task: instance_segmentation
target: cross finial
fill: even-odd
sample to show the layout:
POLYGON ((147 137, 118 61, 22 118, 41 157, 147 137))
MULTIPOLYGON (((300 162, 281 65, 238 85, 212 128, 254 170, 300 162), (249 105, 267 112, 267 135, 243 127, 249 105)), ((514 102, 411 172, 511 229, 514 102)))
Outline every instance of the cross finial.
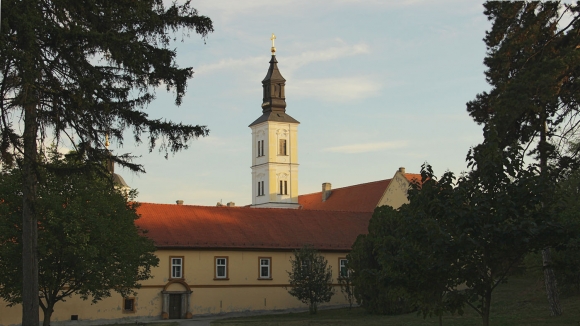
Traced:
POLYGON ((275 55, 276 50, 275 45, 275 41, 276 37, 274 33, 273 32, 271 37, 272 38, 270 38, 272 42, 272 46, 271 49, 272 55, 275 55))

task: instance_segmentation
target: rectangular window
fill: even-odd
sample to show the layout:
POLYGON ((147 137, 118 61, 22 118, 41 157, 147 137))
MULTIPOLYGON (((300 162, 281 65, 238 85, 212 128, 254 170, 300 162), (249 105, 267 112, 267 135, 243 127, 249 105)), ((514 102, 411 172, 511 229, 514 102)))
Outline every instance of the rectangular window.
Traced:
POLYGON ((279 183, 279 194, 282 195, 287 195, 288 193, 287 181, 284 181, 280 180, 279 183))
POLYGON ((344 278, 349 276, 349 272, 347 268, 347 259, 343 258, 339 258, 339 277, 344 278))
POLYGON ((280 139, 279 142, 279 155, 287 155, 287 150, 286 139, 280 139))
POLYGON ((124 298, 123 303, 123 312, 130 313, 136 312, 135 311, 135 298, 124 298))
POLYGON ((215 279, 228 279, 228 275, 227 261, 228 257, 215 257, 215 279))
POLYGON ((271 279, 271 257, 259 257, 259 278, 262 279, 271 279))
POLYGON ((262 156, 261 153, 260 142, 262 141, 258 141, 257 144, 257 153, 258 151, 257 155, 258 157, 262 156))
POLYGON ((258 181, 258 195, 256 196, 263 196, 264 194, 264 181, 258 181))
POLYGON ((264 140, 262 140, 260 141, 261 145, 260 144, 261 148, 261 156, 264 156, 265 155, 264 148, 264 140))
POLYGON ((181 257, 170 257, 171 265, 171 278, 183 278, 183 258, 181 257))

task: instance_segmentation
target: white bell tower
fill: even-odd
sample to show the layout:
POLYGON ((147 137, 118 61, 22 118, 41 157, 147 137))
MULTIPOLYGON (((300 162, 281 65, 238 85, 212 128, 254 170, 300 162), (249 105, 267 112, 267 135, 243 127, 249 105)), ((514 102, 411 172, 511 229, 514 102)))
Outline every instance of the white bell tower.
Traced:
POLYGON ((259 208, 263 207, 290 208, 299 208, 298 199, 298 164, 297 129, 299 122, 286 113, 285 90, 285 80, 278 70, 274 44, 275 37, 272 33, 272 55, 267 75, 262 82, 263 86, 263 92, 262 115, 249 126, 252 130, 252 207, 259 208))

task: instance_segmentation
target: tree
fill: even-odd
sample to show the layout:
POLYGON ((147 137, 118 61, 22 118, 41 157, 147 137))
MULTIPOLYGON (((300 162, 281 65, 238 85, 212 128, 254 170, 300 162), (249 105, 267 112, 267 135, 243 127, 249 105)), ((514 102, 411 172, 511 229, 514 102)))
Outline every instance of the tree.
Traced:
POLYGON ((412 311, 412 306, 409 302, 409 294, 397 277, 401 275, 394 266, 404 240, 396 236, 397 230, 401 225, 400 214, 389 206, 383 206, 375 209, 368 228, 368 234, 358 236, 350 252, 347 256, 349 268, 351 268, 351 280, 354 287, 354 294, 358 304, 371 313, 395 315, 412 311), (394 270, 397 274, 389 273, 394 270))
MULTIPOLYGON (((578 168, 579 147, 572 153, 565 153, 562 146, 577 132, 580 125, 578 105, 580 94, 578 80, 580 72, 580 56, 578 52, 580 41, 580 6, 576 4, 567 4, 563 6, 558 2, 485 2, 485 12, 493 26, 486 34, 487 55, 483 62, 487 67, 486 78, 492 90, 477 95, 475 100, 467 103, 467 110, 476 122, 494 128, 499 135, 500 147, 519 148, 520 156, 532 155, 544 179, 559 180, 567 169, 578 168), (557 169, 551 169, 549 165, 556 165, 557 169)), ((556 280, 552 267, 550 247, 545 247, 542 252, 546 287, 551 315, 561 315, 556 280)), ((550 202, 544 201, 539 209, 548 214, 552 210, 550 202)))
POLYGON ((299 250, 294 251, 294 255, 290 259, 292 270, 287 272, 289 276, 290 289, 288 290, 289 294, 295 297, 304 303, 309 305, 309 310, 310 314, 317 314, 317 307, 319 303, 329 302, 334 293, 332 283, 332 270, 323 256, 310 246, 306 245, 299 250))
POLYGON ((363 307, 370 306, 364 301, 381 303, 386 289, 402 296, 424 316, 435 314, 442 325, 441 316, 445 311, 462 313, 463 306, 468 305, 480 314, 484 326, 488 326, 493 291, 501 284, 507 281, 510 272, 529 252, 536 252, 549 245, 558 245, 565 234, 564 229, 556 218, 537 209, 545 201, 551 201, 553 192, 549 187, 554 185, 541 177, 535 167, 524 168, 517 150, 504 150, 492 139, 496 139, 492 131, 485 131, 488 142, 473 149, 468 156, 470 171, 457 178, 450 172, 446 172, 438 181, 429 165, 422 166, 422 181, 414 184, 409 193, 409 202, 397 210, 387 207, 376 208, 370 223, 368 235, 359 237, 349 257, 353 273, 353 281, 356 291, 363 291, 363 307))
MULTIPOLYGON (((110 296, 112 289, 124 296, 134 293, 134 289, 139 287, 139 282, 151 278, 151 268, 158 264, 154 245, 134 223, 138 216, 136 212, 137 203, 133 201, 136 194, 134 190, 127 194, 115 189, 109 180, 98 176, 66 175, 58 175, 43 168, 41 177, 46 181, 37 188, 39 197, 36 206, 39 225, 38 239, 39 263, 39 294, 37 299, 44 314, 44 326, 48 326, 56 303, 74 294, 86 300, 90 298, 93 303, 110 296)), ((19 263, 22 255, 22 199, 21 170, 15 169, 0 173, 0 216, 0 296, 11 304, 22 303, 22 267, 19 263)), ((71 164, 53 159, 52 164, 62 168, 71 164)))
MULTIPOLYGON (((37 191, 39 162, 38 157, 38 144, 42 144, 46 137, 51 136, 59 147, 66 138, 84 160, 83 164, 73 167, 75 171, 99 168, 107 153, 104 149, 103 138, 106 133, 122 146, 125 129, 131 129, 136 143, 147 142, 150 151, 157 146, 166 154, 187 148, 188 141, 209 134, 205 126, 191 125, 149 118, 143 110, 155 97, 156 88, 162 86, 175 92, 175 104, 180 105, 188 82, 193 73, 191 68, 179 68, 175 61, 176 51, 170 48, 170 32, 193 30, 204 37, 213 30, 212 23, 208 17, 200 16, 188 1, 179 5, 175 2, 166 8, 163 0, 134 1, 130 0, 109 1, 91 0, 9 0, 2 3, 0 32, 0 154, 4 162, 13 163, 15 156, 21 156, 23 202, 22 207, 23 279, 23 326, 36 325, 38 321, 37 191)), ((115 162, 136 171, 144 171, 142 166, 131 161, 129 154, 112 156, 115 162)))
POLYGON ((569 234, 564 242, 561 246, 556 247, 553 253, 553 260, 554 268, 557 273, 558 284, 562 285, 564 292, 580 294, 580 171, 576 171, 558 183, 556 193, 556 213, 560 221, 569 234))
POLYGON ((349 310, 352 309, 353 304, 355 301, 354 290, 354 286, 352 282, 351 275, 350 271, 348 270, 348 266, 345 266, 345 270, 340 270, 340 274, 338 280, 341 290, 345 298, 349 304, 349 310))

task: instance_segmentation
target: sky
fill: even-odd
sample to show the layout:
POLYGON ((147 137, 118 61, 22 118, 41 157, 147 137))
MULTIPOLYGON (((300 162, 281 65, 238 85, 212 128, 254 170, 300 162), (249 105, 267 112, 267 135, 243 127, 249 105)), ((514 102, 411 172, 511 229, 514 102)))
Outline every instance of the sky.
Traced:
POLYGON ((215 205, 232 201, 239 205, 251 204, 251 129, 247 126, 261 115, 262 85, 270 60, 271 34, 275 32, 278 66, 286 81, 286 112, 300 122, 298 132, 299 194, 321 191, 322 182, 329 182, 336 188, 391 178, 400 166, 410 173, 419 173, 423 162, 431 163, 437 176, 448 170, 458 173, 467 170, 465 158, 469 148, 483 141, 482 130, 467 114, 466 103, 491 87, 485 81, 483 60, 486 50, 483 39, 491 24, 484 15, 482 3, 476 1, 452 0, 425 1, 419 0, 308 0, 248 0, 202 0, 191 2, 195 9, 212 19, 215 31, 203 39, 192 31, 190 35, 176 34, 177 63, 181 67, 192 67, 194 72, 181 106, 174 106, 174 95, 161 89, 146 111, 151 118, 161 118, 192 125, 206 125, 210 130, 209 136, 192 141, 187 149, 165 159, 164 154, 127 142, 120 148, 113 142, 111 147, 117 154, 130 153, 140 156, 136 161, 144 165, 146 173, 136 174, 120 168, 116 170, 132 188, 137 188, 140 202, 171 203, 181 200, 190 205, 215 205))

